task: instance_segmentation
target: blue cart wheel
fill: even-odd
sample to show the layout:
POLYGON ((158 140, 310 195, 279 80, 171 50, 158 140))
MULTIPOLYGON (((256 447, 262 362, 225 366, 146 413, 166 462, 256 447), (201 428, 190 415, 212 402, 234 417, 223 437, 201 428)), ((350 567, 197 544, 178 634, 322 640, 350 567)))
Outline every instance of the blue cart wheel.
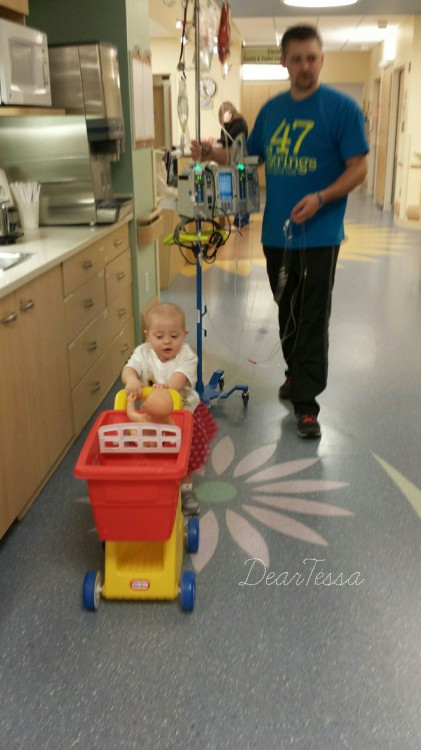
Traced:
POLYGON ((192 611, 194 607, 196 591, 195 576, 194 572, 187 571, 189 572, 183 572, 181 577, 180 590, 181 607, 183 611, 192 611))
POLYGON ((101 576, 100 572, 92 571, 88 571, 85 576, 83 586, 83 592, 82 596, 83 600, 83 604, 85 608, 92 611, 96 611, 99 606, 101 591, 101 576))
POLYGON ((188 518, 187 533, 187 541, 186 545, 188 553, 196 553, 199 548, 199 518, 188 518))

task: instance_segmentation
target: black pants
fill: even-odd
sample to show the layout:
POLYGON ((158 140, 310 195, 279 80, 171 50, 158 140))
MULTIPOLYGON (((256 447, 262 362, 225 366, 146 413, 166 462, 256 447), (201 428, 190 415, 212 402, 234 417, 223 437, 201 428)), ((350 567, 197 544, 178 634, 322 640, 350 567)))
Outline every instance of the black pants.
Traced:
POLYGON ((279 332, 284 357, 291 380, 291 399, 296 414, 318 414, 320 408, 315 398, 326 388, 328 368, 328 331, 335 271, 339 250, 339 246, 320 247, 292 250, 264 246, 269 282, 279 310, 279 332))

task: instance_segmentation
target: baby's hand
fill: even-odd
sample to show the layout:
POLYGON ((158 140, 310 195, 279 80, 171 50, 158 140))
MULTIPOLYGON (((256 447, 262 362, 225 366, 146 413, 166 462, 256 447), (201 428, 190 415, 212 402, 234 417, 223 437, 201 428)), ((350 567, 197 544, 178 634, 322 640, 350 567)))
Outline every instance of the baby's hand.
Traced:
POLYGON ((136 410, 135 403, 137 399, 136 395, 132 393, 127 395, 126 407, 126 411, 127 415, 131 421, 140 421, 140 416, 136 410))
POLYGON ((132 396, 136 399, 141 399, 142 395, 142 384, 140 381, 132 380, 127 382, 125 386, 125 390, 127 397, 132 396))

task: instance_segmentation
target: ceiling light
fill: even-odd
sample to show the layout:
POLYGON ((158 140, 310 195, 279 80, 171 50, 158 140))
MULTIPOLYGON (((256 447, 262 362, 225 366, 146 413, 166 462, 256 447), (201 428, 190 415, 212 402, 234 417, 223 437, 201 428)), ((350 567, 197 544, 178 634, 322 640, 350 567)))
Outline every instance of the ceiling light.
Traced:
POLYGON ((283 3, 288 6, 307 8, 321 8, 346 6, 354 4, 360 0, 282 0, 283 3))

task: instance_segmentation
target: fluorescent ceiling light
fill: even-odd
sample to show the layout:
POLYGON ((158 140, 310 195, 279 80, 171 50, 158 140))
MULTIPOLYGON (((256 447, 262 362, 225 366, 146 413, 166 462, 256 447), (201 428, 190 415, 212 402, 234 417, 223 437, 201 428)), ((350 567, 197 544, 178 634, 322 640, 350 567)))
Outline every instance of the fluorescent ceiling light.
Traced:
POLYGON ((312 8, 335 7, 346 6, 354 4, 360 0, 282 0, 285 5, 289 6, 305 8, 312 8))

